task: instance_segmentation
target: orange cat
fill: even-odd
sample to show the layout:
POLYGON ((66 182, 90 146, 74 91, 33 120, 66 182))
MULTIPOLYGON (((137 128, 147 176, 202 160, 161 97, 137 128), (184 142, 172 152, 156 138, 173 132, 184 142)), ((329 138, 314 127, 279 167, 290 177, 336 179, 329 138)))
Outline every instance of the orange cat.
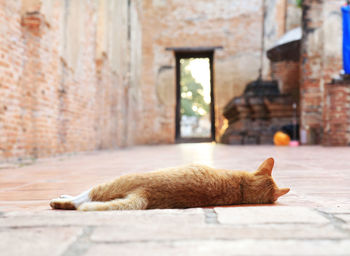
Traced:
POLYGON ((75 197, 69 196, 62 196, 50 202, 51 207, 55 209, 75 209, 85 211, 108 210, 128 210, 166 208, 183 208, 226 205, 241 204, 260 204, 273 203, 281 196, 289 192, 289 188, 278 188, 271 176, 274 160, 271 157, 262 163, 256 172, 250 173, 241 171, 219 170, 209 167, 201 165, 192 165, 181 167, 164 169, 159 171, 137 174, 125 175, 117 178, 113 181, 108 183, 96 186, 89 190, 75 197))

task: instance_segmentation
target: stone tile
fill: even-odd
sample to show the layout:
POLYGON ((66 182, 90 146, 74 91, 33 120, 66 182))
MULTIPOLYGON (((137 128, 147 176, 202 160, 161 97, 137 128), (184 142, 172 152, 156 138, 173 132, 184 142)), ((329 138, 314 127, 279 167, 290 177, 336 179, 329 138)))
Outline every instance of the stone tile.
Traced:
POLYGON ((18 255, 33 256, 61 255, 71 243, 73 243, 82 232, 82 228, 74 227, 39 227, 37 228, 0 229, 0 251, 2 256, 14 256, 18 255))
POLYGON ((106 226, 121 225, 121 223, 127 223, 131 225, 135 223, 141 223, 147 225, 151 225, 156 222, 160 225, 170 223, 177 225, 199 224, 204 222, 204 214, 203 209, 197 208, 196 209, 176 210, 178 209, 135 211, 117 211, 95 212, 63 211, 54 211, 52 210, 40 212, 8 212, 0 216, 0 227, 24 227, 47 226, 58 226, 62 225, 69 226, 78 226, 95 225, 106 226))
POLYGON ((340 231, 329 225, 318 225, 290 224, 284 225, 276 224, 241 226, 215 225, 211 224, 207 225, 195 225, 187 224, 175 225, 171 223, 165 224, 160 224, 146 225, 142 223, 136 223, 127 225, 125 223, 120 225, 111 227, 97 227, 91 235, 91 240, 95 242, 134 242, 141 241, 145 242, 158 241, 195 240, 213 240, 258 239, 332 239, 350 238, 350 235, 340 231))
POLYGON ((350 223, 350 213, 348 214, 338 214, 334 216, 348 223, 350 223))
POLYGON ((350 162, 345 160, 349 156, 350 148, 337 149, 316 147, 282 148, 260 146, 235 147, 211 144, 181 144, 180 145, 146 146, 130 148, 123 150, 76 155, 62 160, 50 159, 16 169, 1 169, 0 176, 0 256, 5 252, 14 255, 28 255, 13 245, 22 241, 27 252, 36 252, 35 248, 39 248, 40 255, 53 255, 61 253, 74 238, 74 234, 62 239, 65 230, 79 230, 91 227, 91 233, 86 234, 83 248, 91 247, 87 255, 128 255, 248 255, 341 255, 349 251, 350 224, 347 213, 350 213, 349 176, 350 162), (282 198, 273 206, 252 206, 222 207, 216 208, 219 224, 212 215, 208 224, 202 209, 98 212, 57 211, 50 210, 48 203, 51 198, 63 194, 77 194, 97 183, 106 181, 123 174, 148 171, 169 166, 181 165, 192 162, 206 163, 219 168, 254 170, 265 157, 274 156, 276 163, 273 173, 277 185, 291 187, 292 191, 282 198), (346 223, 330 221, 321 213, 311 208, 339 217, 346 223), (55 248, 56 243, 59 252, 53 251, 48 254, 48 248, 55 248), (40 241, 35 245, 32 238, 40 241))
POLYGON ((327 213, 336 214, 350 214, 350 204, 346 204, 342 203, 344 204, 340 204, 333 206, 329 207, 325 207, 325 204, 323 207, 319 207, 318 209, 327 213))
POLYGON ((346 224, 341 224, 341 228, 345 230, 347 233, 348 231, 349 237, 350 235, 350 223, 344 223, 346 224))
POLYGON ((263 256, 272 256, 276 255, 280 256, 311 255, 324 256, 322 255, 343 256, 348 255, 350 248, 350 240, 329 241, 325 240, 252 240, 221 241, 182 241, 178 242, 148 243, 133 243, 111 244, 100 244, 92 246, 85 256, 89 256, 102 255, 106 256, 111 255, 121 255, 126 256, 137 255, 150 256, 159 255, 176 256, 180 255, 185 256, 207 256, 218 255, 223 256, 240 255, 242 256, 247 255, 252 256, 256 255, 263 256))
POLYGON ((304 207, 274 206, 250 206, 246 207, 236 207, 214 208, 218 215, 218 221, 224 224, 247 225, 255 224, 288 223, 293 223, 324 224, 329 222, 326 218, 309 208, 304 207))
MULTIPOLYGON (((145 256, 154 256, 158 255, 175 256, 180 256, 194 255, 196 254, 191 254, 185 245, 176 247, 174 244, 170 243, 128 243, 124 244, 102 244, 92 245, 88 251, 83 256, 94 256, 98 255, 109 256, 121 255, 126 256, 136 256, 140 255, 145 256)), ((202 255, 205 256, 205 254, 202 255)))

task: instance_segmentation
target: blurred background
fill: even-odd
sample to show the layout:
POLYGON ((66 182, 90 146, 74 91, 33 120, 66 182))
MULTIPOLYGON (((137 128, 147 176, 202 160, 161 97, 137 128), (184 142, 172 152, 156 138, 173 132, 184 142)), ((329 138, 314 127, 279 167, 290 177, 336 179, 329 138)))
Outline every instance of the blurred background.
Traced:
POLYGON ((145 144, 171 144, 179 142, 191 142, 212 141, 235 145, 258 144, 276 144, 276 135, 279 131, 288 136, 286 145, 291 140, 301 145, 347 146, 350 142, 350 90, 348 78, 343 69, 342 44, 343 40, 341 7, 347 1, 333 0, 199 0, 193 1, 171 0, 16 0, 0 1, 0 161, 37 158, 66 153, 107 149, 145 144))

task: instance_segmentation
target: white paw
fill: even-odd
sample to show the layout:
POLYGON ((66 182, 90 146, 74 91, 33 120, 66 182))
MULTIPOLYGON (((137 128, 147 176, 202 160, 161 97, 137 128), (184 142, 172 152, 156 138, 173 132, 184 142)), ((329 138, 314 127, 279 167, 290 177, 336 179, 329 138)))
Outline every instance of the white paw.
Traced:
POLYGON ((63 198, 68 199, 69 198, 73 198, 73 196, 67 195, 60 195, 59 199, 60 198, 63 198))
POLYGON ((56 209, 60 209, 75 210, 76 208, 76 207, 70 199, 64 198, 56 198, 51 200, 50 203, 51 208, 56 209))

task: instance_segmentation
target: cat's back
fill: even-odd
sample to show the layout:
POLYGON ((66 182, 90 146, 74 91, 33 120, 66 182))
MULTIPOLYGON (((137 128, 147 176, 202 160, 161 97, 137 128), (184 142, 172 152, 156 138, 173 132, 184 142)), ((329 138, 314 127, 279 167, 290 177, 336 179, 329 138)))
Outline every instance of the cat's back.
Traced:
POLYGON ((215 169, 208 166, 196 164, 191 164, 191 165, 169 168, 144 174, 145 181, 142 186, 147 193, 149 201, 149 208, 153 208, 194 207, 204 205, 211 205, 219 203, 224 203, 228 200, 223 197, 223 195, 231 197, 231 190, 239 187, 238 183, 233 178, 232 180, 231 171, 215 169))
POLYGON ((149 178, 155 181, 162 182, 160 181, 168 182, 172 182, 176 181, 179 182, 183 181, 184 182, 188 182, 191 180, 198 180, 207 179, 211 177, 213 178, 218 176, 226 171, 222 170, 218 170, 208 166, 200 164, 189 164, 189 165, 160 169, 156 171, 145 173, 142 175, 146 178, 149 178))
POLYGON ((191 164, 183 166, 166 168, 154 171, 142 173, 125 175, 118 178, 115 182, 115 186, 122 190, 127 191, 142 189, 162 191, 164 193, 168 190, 173 191, 176 189, 184 191, 190 189, 192 190, 199 187, 206 187, 210 189, 218 188, 219 186, 228 185, 228 183, 237 182, 234 178, 235 175, 233 171, 217 169, 201 164, 191 164))

